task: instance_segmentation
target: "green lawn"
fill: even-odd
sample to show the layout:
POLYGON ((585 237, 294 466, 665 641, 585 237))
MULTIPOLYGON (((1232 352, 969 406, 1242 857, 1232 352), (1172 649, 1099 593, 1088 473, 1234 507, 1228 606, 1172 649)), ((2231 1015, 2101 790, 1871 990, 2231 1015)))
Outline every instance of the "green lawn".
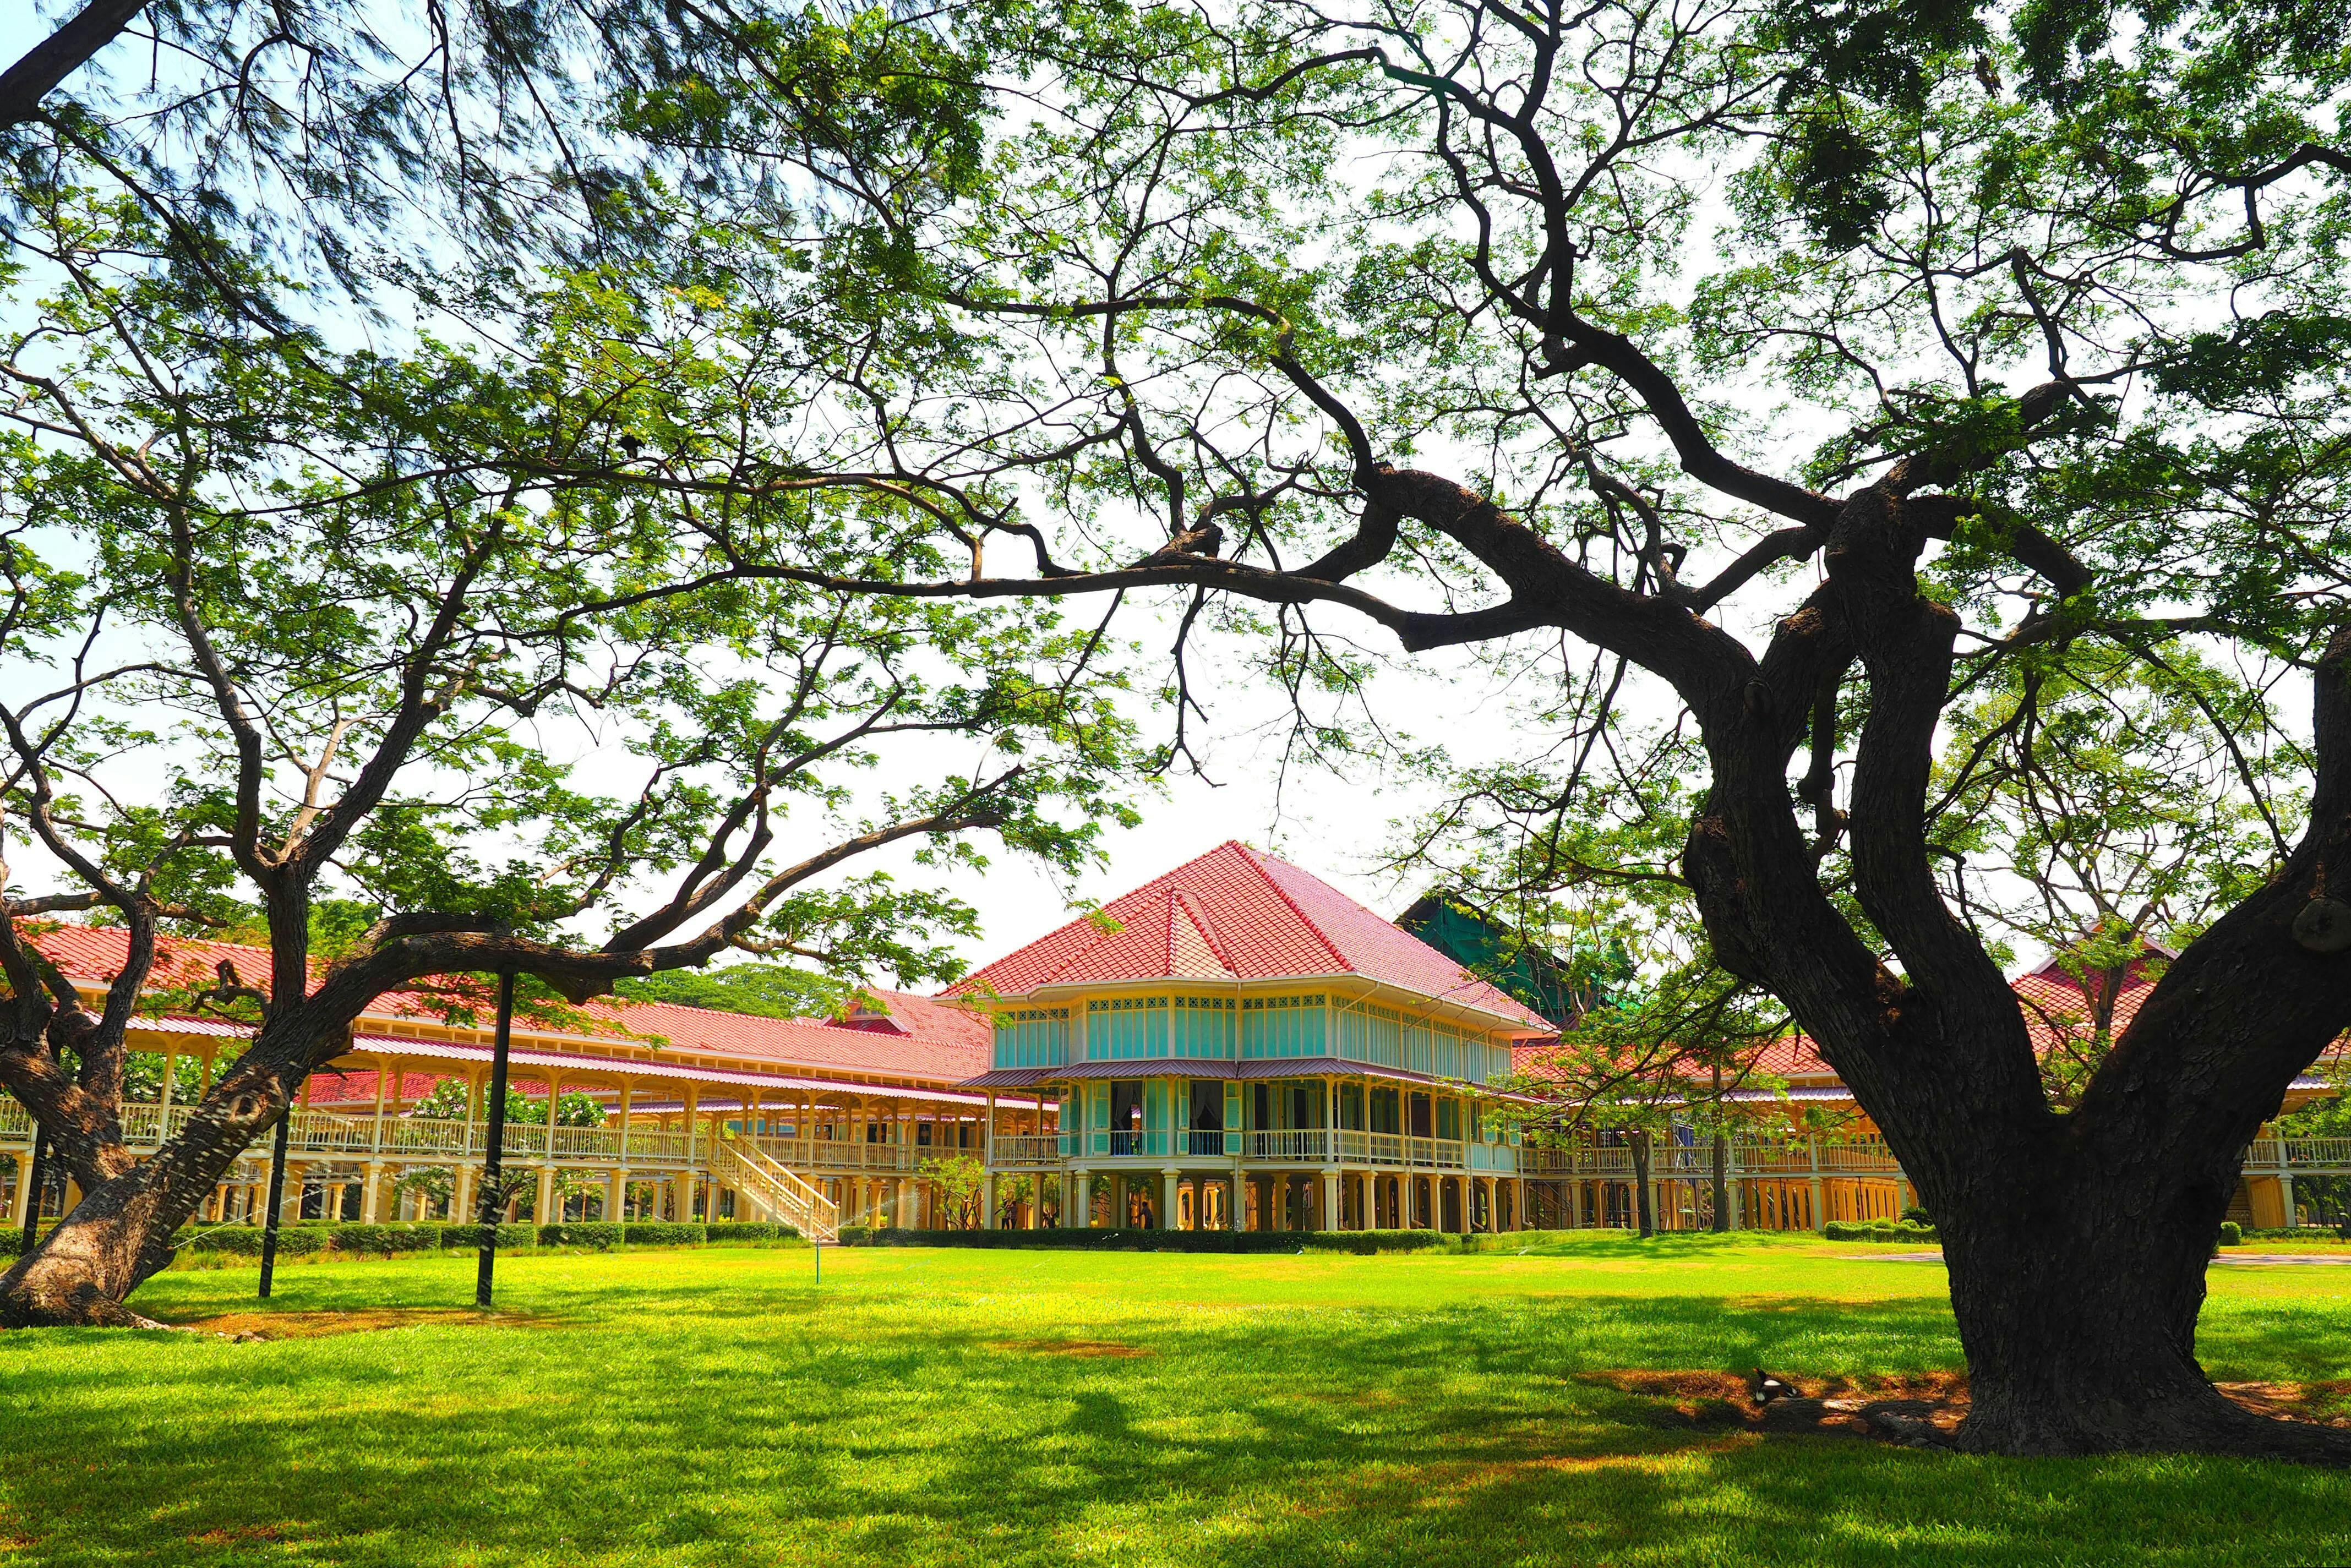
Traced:
MULTIPOLYGON (((1656 1403, 1577 1377, 1599 1369, 1745 1369, 1820 1375, 1952 1368, 1959 1362, 1938 1264, 1847 1260, 1859 1248, 1809 1239, 1577 1238, 1527 1255, 1233 1258, 827 1249, 820 1290, 806 1249, 507 1257, 500 1263, 502 1322, 422 1317, 370 1331, 245 1344, 211 1337, 84 1332, 0 1334, 0 1563, 667 1564, 1569 1564, 2351 1563, 2351 1476, 2200 1459, 1996 1462, 1834 1438, 1671 1427, 1656 1403)), ((2216 1378, 2300 1382, 2351 1380, 2351 1267, 2216 1269, 2202 1354, 2216 1378)), ((470 1259, 290 1265, 273 1307, 288 1328, 322 1311, 460 1309, 471 1297, 470 1259)), ((181 1322, 252 1310, 253 1272, 168 1272, 138 1296, 143 1310, 181 1322)))

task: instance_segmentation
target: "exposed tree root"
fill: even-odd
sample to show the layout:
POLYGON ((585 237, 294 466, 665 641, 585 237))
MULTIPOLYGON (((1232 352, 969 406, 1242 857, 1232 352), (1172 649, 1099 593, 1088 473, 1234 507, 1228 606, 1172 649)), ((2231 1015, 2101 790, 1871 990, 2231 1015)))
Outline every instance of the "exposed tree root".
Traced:
POLYGON ((2207 1390, 2207 1396, 2160 1408, 2113 1412, 2099 1427, 2085 1424, 2079 1408, 2057 1413, 2063 1423, 1984 1425, 1973 1411, 1967 1379, 1957 1373, 1865 1379, 1789 1379, 1799 1394, 1758 1408, 1739 1375, 1728 1373, 1622 1371, 1584 1374, 1578 1379, 1659 1401, 1667 1424, 1704 1428, 1740 1427, 1764 1433, 1856 1437, 1913 1448, 2017 1456, 2179 1451, 2351 1467, 2351 1421, 2312 1418, 2317 1408, 2337 1406, 2348 1389, 2337 1385, 2234 1384, 2207 1390))

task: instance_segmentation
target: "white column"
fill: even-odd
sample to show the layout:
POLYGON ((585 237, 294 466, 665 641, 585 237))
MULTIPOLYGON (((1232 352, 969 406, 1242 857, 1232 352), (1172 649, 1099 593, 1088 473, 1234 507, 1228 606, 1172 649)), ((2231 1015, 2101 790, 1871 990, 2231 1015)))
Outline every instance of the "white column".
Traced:
POLYGON ((1178 1206, 1180 1170, 1173 1166, 1162 1168, 1162 1207, 1157 1228, 1173 1229, 1176 1225, 1178 1206))
POLYGON ((624 1220, 629 1185, 628 1164, 629 1119, 632 1106, 632 1082, 622 1078, 618 1109, 617 1159, 615 1176, 616 1196, 610 1218, 616 1221, 624 1220))
POLYGON ((684 1136, 684 1168, 679 1178, 679 1222, 692 1221, 693 1199, 696 1185, 695 1168, 698 1126, 698 1085, 688 1082, 684 1091, 682 1130, 684 1136))
POLYGON ((1340 1172, 1335 1165, 1324 1168, 1322 1178, 1322 1199, 1317 1228, 1332 1230, 1341 1229, 1340 1172))
POLYGON ((385 1146, 384 1119, 387 1075, 391 1070, 387 1059, 380 1055, 377 1059, 378 1079, 374 1099, 370 1148, 379 1154, 385 1146))

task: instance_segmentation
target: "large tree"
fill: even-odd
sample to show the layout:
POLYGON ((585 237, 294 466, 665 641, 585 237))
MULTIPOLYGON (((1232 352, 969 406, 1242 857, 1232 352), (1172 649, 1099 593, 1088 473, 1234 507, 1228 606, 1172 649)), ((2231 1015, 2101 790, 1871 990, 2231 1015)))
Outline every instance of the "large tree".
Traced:
POLYGON ((1347 7, 1062 7, 995 34, 1023 113, 998 136, 992 183, 899 230, 914 286, 960 316, 987 373, 936 378, 937 438, 913 401, 893 451, 937 483, 1029 481, 960 538, 964 571, 832 573, 773 538, 743 540, 727 574, 926 599, 1169 590, 1190 650, 1179 697, 1217 628, 1247 632, 1293 690, 1354 689, 1365 656, 1332 629, 1360 616, 1415 653, 1473 647, 1554 684, 1536 768, 1572 802, 1574 777, 1648 735, 1698 757, 1677 860, 1720 964, 1783 1000, 1883 1131, 1941 1227, 1974 1398, 1964 1442, 2005 1453, 2180 1447, 2343 1458, 2351 1438, 2252 1416, 2214 1391, 2194 1357, 2206 1260, 2248 1140, 2351 1017, 2351 611, 2346 607, 2338 170, 2339 16, 2323 6, 1538 5, 1428 0, 1347 7), (2285 852, 2184 950, 2071 1104, 2053 1103, 1988 930, 1946 894, 1937 752, 1954 706, 2036 666, 2087 673, 2120 662, 2233 673, 2205 722, 2295 758, 2300 789, 2265 800, 2285 852), (1024 411, 977 439, 967 411, 991 398, 1024 411), (1010 533, 1026 572, 981 548, 1010 533))
MULTIPOLYGON (((1108 705, 1113 644, 1042 606, 884 603, 789 581, 673 589, 723 564, 696 519, 787 535, 843 575, 925 554, 925 501, 807 423, 807 402, 832 376, 841 323, 799 250, 736 257, 724 277, 684 284, 607 269, 451 290, 443 329, 402 354, 337 350, 301 332, 250 330, 208 278, 158 266, 155 220, 123 192, 48 184, 28 194, 8 294, 0 483, 0 852, 18 863, 0 873, 0 1084, 24 1103, 85 1196, 41 1243, 0 1276, 0 1324, 139 1322, 123 1298, 171 1257, 172 1234, 382 993, 511 970, 574 1004, 635 977, 749 950, 918 981, 956 972, 927 934, 967 931, 971 913, 930 879, 907 886, 858 863, 887 845, 910 845, 925 869, 977 860, 974 833, 1071 869, 1121 807, 1132 729, 1108 705), (170 933, 226 926, 266 932, 267 973, 224 972, 201 998, 249 1019, 252 1036, 177 1135, 142 1160, 121 1136, 126 1040, 170 933), (39 946, 43 924, 70 913, 121 928, 127 958, 94 1014, 39 946)), ((913 350, 873 317, 856 322, 862 384, 885 386, 913 350)))
POLYGON ((1023 610, 888 609, 803 584, 696 586, 726 560, 710 526, 789 538, 843 574, 932 555, 921 536, 958 503, 901 477, 883 431, 839 418, 956 357, 891 282, 893 227, 968 182, 986 105, 942 31, 889 11, 730 4, 384 5, 363 0, 89 2, 43 6, 54 29, 0 74, 5 408, 0 840, 26 886, 0 874, 7 1019, 0 1071, 87 1194, 58 1230, 0 1280, 0 1322, 131 1321, 122 1298, 167 1258, 171 1231, 383 989, 437 985, 463 1007, 470 974, 520 968, 551 1002, 740 948, 912 981, 939 976, 972 911, 851 862, 893 841, 932 862, 970 855, 974 831, 1066 868, 1124 810, 1104 789, 1126 768, 1129 730, 1103 703, 1112 643, 1023 610), (125 1039, 162 935, 222 926, 267 936, 271 974, 225 976, 211 1003, 242 1012, 256 1032, 183 1135, 142 1163, 120 1140, 125 1039), (95 1017, 39 953, 38 924, 68 913, 127 931, 130 958, 95 1017))

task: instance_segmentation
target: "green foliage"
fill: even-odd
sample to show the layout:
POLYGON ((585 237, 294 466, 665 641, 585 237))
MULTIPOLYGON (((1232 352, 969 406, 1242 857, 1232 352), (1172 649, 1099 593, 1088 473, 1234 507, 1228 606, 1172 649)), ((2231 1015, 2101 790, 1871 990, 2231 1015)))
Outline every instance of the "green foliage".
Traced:
MULTIPOLYGON (((153 999, 270 1024, 306 998, 265 994, 361 967, 454 1021, 482 1021, 491 987, 443 933, 488 925, 578 955, 632 952, 690 922, 705 950, 747 947, 822 967, 842 985, 876 974, 925 983, 956 975, 976 916, 938 881, 987 865, 975 835, 1073 871, 1127 809, 1134 728, 1115 706, 1123 648, 1039 605, 862 601, 804 577, 734 573, 693 518, 715 485, 731 526, 790 540, 800 567, 855 577, 899 550, 909 513, 902 489, 750 483, 745 470, 868 461, 853 444, 747 455, 706 449, 702 431, 799 424, 840 369, 810 301, 831 295, 789 255, 737 256, 715 282, 682 282, 664 257, 533 269, 524 277, 446 267, 422 329, 379 350, 224 320, 213 280, 161 264, 155 214, 93 183, 22 183, 16 239, 52 264, 0 275, 9 306, 42 326, 11 350, 37 390, 0 434, 0 497, 9 589, 0 616, 0 686, 35 694, 100 629, 126 653, 94 668, 0 793, 10 820, 40 823, 51 858, 104 904, 237 937, 274 933, 277 969, 153 999), (905 877, 851 862, 888 844, 914 868, 905 877), (387 915, 419 921, 386 953, 375 933, 387 915), (253 713, 268 714, 266 747, 238 733, 253 713)), ((537 964, 520 989, 526 1012, 552 1024, 577 1017, 537 964)), ((553 1108, 559 1123, 593 1125, 603 1112, 584 1096, 553 1108)), ((338 1019, 311 1020, 289 1051, 332 1040, 338 1019)))
POLYGON ((2219 1228, 2217 1245, 2221 1246, 2232 1246, 2241 1244, 2243 1239, 2243 1229, 2239 1222, 2232 1220, 2223 1220, 2219 1228))
POLYGON ((405 1169, 392 1184, 392 1191, 401 1194, 419 1194, 431 1205, 453 1201, 455 1190, 455 1172, 451 1166, 416 1166, 405 1169))
POLYGON ((1310 1250, 1366 1254, 1444 1249, 1451 1239, 1433 1230, 1257 1232, 1249 1231, 1062 1228, 933 1230, 856 1226, 841 1228, 841 1244, 864 1247, 922 1247, 1204 1253, 1294 1253, 1310 1250))
MULTIPOLYGON (((465 1224, 452 1223, 440 1228, 440 1246, 444 1251, 477 1250, 481 1246, 486 1228, 476 1223, 465 1224)), ((501 1250, 510 1248, 528 1248, 537 1245, 538 1228, 529 1221, 511 1221, 499 1223, 495 1228, 495 1245, 501 1250)))
POLYGON ((536 1233, 537 1244, 543 1247, 567 1247, 607 1250, 624 1242, 624 1226, 617 1221, 594 1222, 571 1221, 538 1225, 536 1233))
POLYGON ((955 1228, 976 1229, 983 1219, 982 1197, 987 1177, 986 1166, 976 1156, 967 1155, 931 1155, 920 1162, 918 1177, 934 1185, 936 1206, 955 1228))
POLYGON ((838 1010, 847 1000, 851 989, 834 977, 782 964, 738 964, 706 969, 678 969, 620 980, 614 990, 629 1000, 660 1002, 778 1019, 828 1015, 838 1010))
POLYGON ((1905 1217, 1897 1221, 1878 1220, 1859 1222, 1828 1221, 1821 1232, 1827 1240, 1926 1244, 1938 1243, 1938 1233, 1931 1223, 1912 1219, 1907 1211, 1905 1217))
MULTIPOLYGON (((498 1228, 499 1249, 538 1248, 605 1251, 621 1245, 667 1247, 700 1246, 707 1239, 766 1243, 797 1240, 799 1233, 789 1225, 751 1221, 701 1223, 632 1220, 629 1222, 507 1223, 498 1228)), ((381 1258, 439 1251, 470 1251, 479 1246, 480 1226, 458 1223, 306 1223, 279 1228, 279 1252, 286 1257, 305 1257, 329 1252, 340 1256, 381 1258)), ((264 1229, 253 1225, 222 1225, 187 1230, 175 1239, 174 1246, 189 1254, 258 1259, 264 1229)), ((8 1250, 13 1250, 18 1233, 5 1232, 8 1250)))
POLYGON ((1823 116, 1806 120, 1800 124, 1786 155, 1790 204, 1799 217, 1833 250, 1849 250, 1863 244, 1893 208, 1896 200, 1886 181, 1883 156, 1862 132, 1823 116))
POLYGON ((334 1252, 390 1257, 396 1254, 435 1250, 440 1247, 442 1228, 434 1225, 398 1224, 343 1224, 329 1228, 329 1245, 334 1252))
MULTIPOLYGON (((798 1242, 802 1238, 796 1227, 781 1222, 747 1220, 713 1221, 705 1228, 707 1240, 713 1244, 798 1242)), ((635 1232, 642 1227, 631 1224, 631 1240, 636 1239, 635 1232)))
MULTIPOLYGON (((263 1226, 217 1226, 183 1234, 174 1243, 183 1249, 258 1259, 267 1236, 263 1226)), ((298 1257, 326 1251, 329 1243, 329 1227, 281 1225, 277 1233, 277 1253, 281 1257, 298 1257)))

